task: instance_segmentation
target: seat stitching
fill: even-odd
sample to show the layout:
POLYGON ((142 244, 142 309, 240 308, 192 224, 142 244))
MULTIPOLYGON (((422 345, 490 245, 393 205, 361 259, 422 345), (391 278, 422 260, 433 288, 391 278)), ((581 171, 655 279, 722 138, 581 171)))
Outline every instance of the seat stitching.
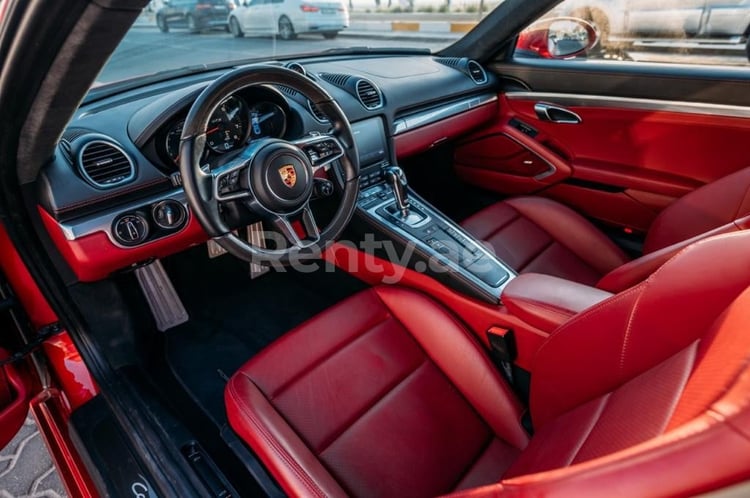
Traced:
POLYGON ((643 288, 634 301, 629 314, 624 335, 619 364, 619 368, 621 376, 624 372, 624 366, 627 354, 634 318, 642 298, 651 282, 651 280, 647 280, 643 288))
POLYGON ((374 329, 393 318, 386 310, 386 317, 369 327, 366 327, 361 330, 356 332, 341 344, 336 345, 333 349, 322 356, 302 370, 298 372, 283 384, 275 389, 268 397, 269 400, 274 400, 280 395, 303 377, 344 350, 351 346, 361 338, 374 329))
POLYGON ((612 392, 603 395, 603 401, 598 409, 586 434, 580 441, 572 455, 566 466, 570 465, 574 462, 580 451, 591 436, 595 428, 598 424, 611 397, 612 392))
POLYGON ((361 419, 387 396, 407 380, 428 361, 424 355, 422 361, 413 369, 404 375, 394 383, 386 388, 383 392, 377 394, 371 402, 360 410, 355 416, 351 417, 349 423, 342 426, 333 434, 325 440, 315 452, 319 455, 328 449, 346 432, 361 419))
MULTIPOLYGON (((516 272, 522 273, 522 271, 538 258, 552 247, 556 242, 553 238, 550 237, 550 242, 543 246, 541 250, 531 256, 524 264, 520 265, 516 272)), ((545 232, 548 236, 550 235, 545 232)))
MULTIPOLYGON (((444 316, 453 322, 453 323, 463 334, 474 347, 481 361, 484 363, 488 370, 500 376, 499 372, 488 356, 485 348, 480 345, 476 336, 470 332, 467 326, 444 307, 439 306, 431 297, 427 296, 419 292, 413 291, 424 298, 444 316)), ((478 411, 474 404, 470 401, 464 391, 457 386, 455 382, 436 366, 439 372, 448 383, 455 388, 457 392, 472 410, 479 419, 483 422, 490 432, 494 433, 494 429, 478 411)), ((501 390, 507 397, 511 404, 519 399, 504 380, 500 379, 499 385, 501 390)), ((422 351, 425 356, 432 364, 436 364, 435 360, 427 352, 402 323, 396 317, 392 315, 393 317, 409 335, 416 344, 422 351)), ((376 290, 376 294, 384 306, 389 309, 378 293, 376 290)), ((523 414, 519 412, 519 417, 517 421, 519 425, 523 414)), ((494 434, 499 438, 501 436, 494 434)))
POLYGON ((488 439, 480 448, 478 453, 470 460, 465 468, 459 474, 455 482, 447 489, 454 491, 468 475, 482 457, 489 449, 495 439, 499 439, 495 435, 490 432, 488 439))
POLYGON ((736 211, 734 216, 734 220, 736 220, 739 218, 740 210, 742 207, 746 198, 747 198, 750 193, 750 183, 746 188, 745 192, 737 206, 736 211))
MULTIPOLYGON (((228 386, 230 395, 238 407, 256 429, 258 433, 274 452, 298 478, 302 481, 305 486, 317 496, 324 497, 327 496, 314 480, 279 443, 277 439, 270 434, 263 423, 259 421, 255 414, 252 410, 248 410, 245 403, 236 391, 234 385, 230 382, 228 386)), ((254 383, 251 379, 245 376, 256 388, 262 395, 262 391, 254 383)), ((278 412, 275 407, 271 405, 274 411, 278 412)))
POLYGON ((504 224, 501 225, 492 230, 490 233, 483 237, 486 240, 490 239, 521 218, 521 217, 517 212, 516 215, 511 219, 504 224))

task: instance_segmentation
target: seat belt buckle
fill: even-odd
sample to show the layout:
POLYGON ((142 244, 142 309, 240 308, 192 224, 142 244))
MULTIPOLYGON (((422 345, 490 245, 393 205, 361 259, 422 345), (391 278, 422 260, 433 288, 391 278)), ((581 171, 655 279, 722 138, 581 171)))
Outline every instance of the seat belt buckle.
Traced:
POLYGON ((512 329, 496 326, 492 326, 486 332, 490 348, 491 355, 495 361, 499 364, 509 382, 513 383, 513 377, 512 364, 515 360, 517 356, 517 351, 515 337, 512 329))

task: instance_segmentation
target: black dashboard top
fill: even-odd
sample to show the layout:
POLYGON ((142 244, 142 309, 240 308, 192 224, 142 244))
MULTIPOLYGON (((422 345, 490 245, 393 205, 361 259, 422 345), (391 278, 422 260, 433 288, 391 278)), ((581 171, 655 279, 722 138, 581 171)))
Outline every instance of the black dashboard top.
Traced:
MULTIPOLYGON (((179 138, 181 124, 193 102, 209 81, 223 73, 213 72, 150 85, 86 104, 78 110, 65 132, 54 158, 42 171, 39 183, 39 203, 58 220, 67 220, 97 212, 154 192, 175 188, 169 176, 176 171, 174 139, 179 138)), ((497 83, 476 63, 465 59, 437 57, 431 55, 389 56, 332 56, 296 61, 293 70, 303 71, 328 91, 339 104, 352 124, 377 115, 384 119, 387 136, 392 136, 401 118, 470 96, 489 92, 497 83)), ((328 128, 326 119, 304 96, 288 87, 260 88, 243 89, 220 105, 211 121, 214 140, 207 149, 206 163, 254 138, 271 135, 295 140, 311 132, 325 132, 328 128)))

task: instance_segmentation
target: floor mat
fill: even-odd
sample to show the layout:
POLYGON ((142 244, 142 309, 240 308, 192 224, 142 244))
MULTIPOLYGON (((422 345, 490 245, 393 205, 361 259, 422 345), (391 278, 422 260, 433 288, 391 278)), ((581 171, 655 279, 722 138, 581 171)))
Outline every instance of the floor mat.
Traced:
POLYGON ((321 265, 314 271, 307 273, 293 271, 281 272, 273 271, 252 282, 248 276, 248 265, 227 255, 214 260, 204 258, 205 247, 200 247, 164 261, 164 265, 185 305, 190 317, 189 322, 167 331, 165 339, 167 360, 174 374, 194 399, 215 422, 221 425, 226 421, 224 410, 223 393, 226 381, 243 363, 290 329, 365 287, 363 283, 340 271, 331 272, 321 265))

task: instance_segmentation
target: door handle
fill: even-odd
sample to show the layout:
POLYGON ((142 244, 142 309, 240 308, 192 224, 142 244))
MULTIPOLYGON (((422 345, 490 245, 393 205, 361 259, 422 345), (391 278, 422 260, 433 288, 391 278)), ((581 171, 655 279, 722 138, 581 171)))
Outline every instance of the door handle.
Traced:
POLYGON ((555 105, 540 102, 535 104, 534 109, 537 116, 540 120, 563 124, 578 124, 582 122, 582 118, 577 113, 555 105))

